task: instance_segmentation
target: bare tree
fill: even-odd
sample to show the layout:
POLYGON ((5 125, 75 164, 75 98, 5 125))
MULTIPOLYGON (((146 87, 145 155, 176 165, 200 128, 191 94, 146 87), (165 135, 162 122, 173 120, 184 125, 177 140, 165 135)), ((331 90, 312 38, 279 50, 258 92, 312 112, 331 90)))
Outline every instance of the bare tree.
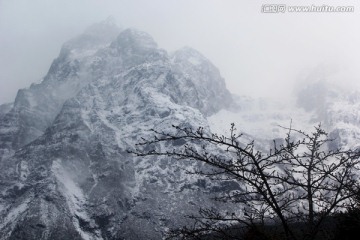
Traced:
POLYGON ((205 163, 206 167, 195 169, 189 173, 204 176, 215 181, 236 181, 241 187, 237 190, 224 191, 215 198, 219 201, 236 203, 241 211, 220 212, 215 209, 200 209, 199 215, 190 217, 195 221, 192 227, 187 226, 173 231, 172 233, 185 239, 202 239, 206 235, 210 234, 221 239, 242 239, 246 236, 233 230, 236 226, 248 226, 252 229, 257 226, 279 226, 272 229, 281 229, 282 239, 315 239, 323 225, 324 221, 333 213, 342 210, 352 204, 352 198, 357 192, 358 187, 357 176, 359 161, 359 155, 357 151, 338 149, 332 150, 328 148, 328 144, 331 140, 319 124, 313 133, 308 133, 288 127, 284 141, 280 144, 275 141, 269 147, 268 151, 257 150, 254 141, 244 143, 242 134, 237 134, 234 124, 232 123, 229 136, 208 133, 201 127, 196 130, 175 126, 176 133, 172 133, 153 130, 155 138, 149 139, 143 139, 134 153, 144 157, 153 155, 170 157, 179 160, 188 159, 205 163), (184 144, 167 144, 168 148, 158 147, 160 142, 180 142, 184 144))

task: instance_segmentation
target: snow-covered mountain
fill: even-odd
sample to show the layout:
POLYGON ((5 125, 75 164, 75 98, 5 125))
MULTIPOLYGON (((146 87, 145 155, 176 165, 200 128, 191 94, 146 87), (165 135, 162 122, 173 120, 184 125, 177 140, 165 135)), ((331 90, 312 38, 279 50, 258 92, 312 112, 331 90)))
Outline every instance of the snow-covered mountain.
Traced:
POLYGON ((169 227, 186 224, 183 215, 196 211, 198 203, 206 201, 205 194, 197 189, 204 188, 204 184, 192 176, 186 175, 180 168, 193 168, 196 163, 178 162, 160 158, 140 159, 128 154, 126 150, 133 149, 142 136, 146 136, 151 128, 163 130, 177 124, 192 127, 207 126, 206 117, 230 105, 232 99, 218 70, 208 60, 195 50, 184 48, 170 55, 164 50, 160 49, 149 34, 133 29, 121 30, 111 23, 107 22, 93 26, 80 36, 64 44, 58 57, 41 83, 19 91, 11 110, 4 106, 0 120, 1 171, 0 178, 0 239, 160 239, 169 227))
POLYGON ((189 48, 184 48, 170 54, 160 48, 149 34, 133 29, 120 30, 110 19, 89 28, 81 35, 65 43, 41 83, 31 85, 28 89, 19 90, 14 103, 0 106, 0 239, 161 239, 169 227, 186 225, 185 215, 196 212, 199 206, 216 204, 209 201, 209 195, 213 190, 208 182, 187 174, 181 169, 193 169, 198 163, 154 157, 150 158, 138 158, 128 153, 142 137, 152 136, 150 129, 172 131, 172 124, 196 128, 200 126, 222 132, 229 128, 231 122, 238 123, 238 129, 260 140, 283 137, 278 125, 287 126, 293 118, 293 123, 301 129, 307 129, 321 120, 333 136, 339 136, 337 146, 348 144, 357 148, 356 138, 360 134, 358 113, 360 96, 357 92, 351 95, 316 84, 299 92, 298 105, 245 97, 232 96, 226 88, 224 80, 216 67, 196 50, 189 48))

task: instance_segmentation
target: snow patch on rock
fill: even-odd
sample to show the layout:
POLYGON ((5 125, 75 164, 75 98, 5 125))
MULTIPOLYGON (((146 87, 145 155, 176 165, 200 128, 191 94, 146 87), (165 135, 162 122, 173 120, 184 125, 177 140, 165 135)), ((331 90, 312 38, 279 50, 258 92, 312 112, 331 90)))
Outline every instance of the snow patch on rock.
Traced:
POLYGON ((83 193, 80 187, 73 181, 71 177, 67 172, 62 165, 62 161, 59 159, 54 161, 52 165, 52 170, 56 178, 62 193, 66 198, 67 204, 71 214, 72 214, 72 221, 74 225, 76 230, 77 230, 84 240, 102 240, 101 234, 99 230, 93 231, 91 233, 84 230, 80 227, 79 218, 83 221, 88 222, 92 228, 97 228, 96 224, 93 219, 90 218, 86 211, 86 198, 83 193))

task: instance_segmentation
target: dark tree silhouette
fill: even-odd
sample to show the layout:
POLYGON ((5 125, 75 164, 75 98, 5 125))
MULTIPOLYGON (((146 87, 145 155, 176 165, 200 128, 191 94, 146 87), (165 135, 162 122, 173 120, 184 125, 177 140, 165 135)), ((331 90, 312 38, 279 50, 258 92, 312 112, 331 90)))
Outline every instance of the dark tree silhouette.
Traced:
POLYGON ((352 204, 352 198, 356 193, 358 188, 357 175, 359 164, 359 153, 353 150, 333 149, 328 149, 328 143, 332 141, 320 125, 315 128, 314 132, 308 133, 288 127, 285 139, 281 144, 274 141, 267 151, 259 151, 253 140, 245 144, 243 134, 237 134, 236 127, 232 123, 229 136, 219 135, 207 132, 201 127, 196 130, 175 126, 176 132, 171 133, 153 130, 155 138, 145 139, 137 145, 136 155, 144 157, 153 155, 170 157, 177 160, 188 159, 205 163, 206 167, 195 169, 189 173, 204 176, 212 180, 237 182, 241 188, 237 190, 224 190, 215 199, 219 201, 235 203, 242 212, 232 211, 225 212, 214 209, 200 209, 198 215, 190 216, 194 221, 194 225, 173 230, 171 235, 185 239, 220 239, 266 239, 266 235, 276 234, 280 239, 315 239, 331 214, 347 208, 352 204), (251 230, 246 233, 241 233, 235 229, 245 227, 251 230), (248 237, 255 231, 256 238, 248 237), (160 148, 161 143, 174 143, 164 145, 160 148))

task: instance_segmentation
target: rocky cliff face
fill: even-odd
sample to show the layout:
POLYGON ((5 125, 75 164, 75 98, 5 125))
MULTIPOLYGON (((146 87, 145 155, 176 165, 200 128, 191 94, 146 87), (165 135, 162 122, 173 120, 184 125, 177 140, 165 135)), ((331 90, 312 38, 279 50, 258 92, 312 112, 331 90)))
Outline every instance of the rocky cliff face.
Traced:
POLYGON ((183 173, 179 168, 194 168, 196 163, 175 162, 165 158, 140 159, 128 154, 127 150, 132 149, 142 136, 147 136, 151 128, 162 130, 176 124, 192 127, 207 126, 206 117, 228 106, 232 100, 218 71, 208 60, 195 50, 187 48, 178 51, 171 55, 157 46, 152 37, 143 32, 128 28, 115 37, 118 30, 114 25, 107 23, 92 28, 79 37, 64 44, 59 56, 53 63, 47 75, 41 83, 19 91, 13 107, 0 117, 0 145, 2 158, 0 164, 0 231, 1 239, 160 239, 168 228, 185 224, 183 216, 198 209, 194 206, 208 198, 204 192, 205 183, 183 173))

